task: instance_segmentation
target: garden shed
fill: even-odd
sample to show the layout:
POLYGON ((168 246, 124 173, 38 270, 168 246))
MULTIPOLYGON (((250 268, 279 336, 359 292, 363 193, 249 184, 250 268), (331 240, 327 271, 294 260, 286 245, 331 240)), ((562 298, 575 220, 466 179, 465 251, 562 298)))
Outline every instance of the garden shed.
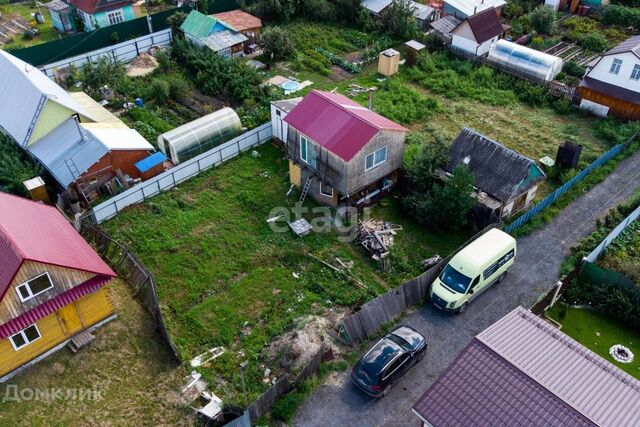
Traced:
POLYGON ((499 40, 490 48, 488 56, 488 60, 497 67, 507 72, 512 73, 522 78, 537 81, 552 81, 561 72, 563 65, 563 60, 558 57, 542 52, 511 42, 504 40, 499 40))
POLYGON ((186 160, 190 159, 215 147, 237 136, 242 130, 241 120, 234 110, 227 107, 190 122, 163 134, 159 135, 157 140, 160 150, 167 155, 175 165, 186 160))

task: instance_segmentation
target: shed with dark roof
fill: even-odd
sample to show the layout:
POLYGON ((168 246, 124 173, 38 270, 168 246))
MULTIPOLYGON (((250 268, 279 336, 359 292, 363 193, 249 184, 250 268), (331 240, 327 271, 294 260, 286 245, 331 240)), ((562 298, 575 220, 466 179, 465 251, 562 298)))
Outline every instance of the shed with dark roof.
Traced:
POLYGON ((476 336, 472 341, 413 406, 413 411, 422 421, 424 426, 445 427, 460 427, 472 425, 495 426, 640 426, 640 382, 564 334, 556 328, 523 308, 519 307, 476 336))
POLYGON ((474 185, 476 189, 478 201, 486 207, 494 211, 498 209, 502 212, 492 212, 493 216, 499 214, 503 217, 507 217, 528 207, 535 195, 539 182, 545 178, 545 174, 534 161, 471 129, 465 127, 454 141, 449 151, 449 160, 444 169, 448 174, 452 174, 459 165, 465 165, 474 178, 474 185))
POLYGON ((476 56, 482 56, 487 54, 492 44, 505 32, 507 27, 503 26, 495 9, 491 7, 473 15, 467 17, 457 26, 451 31, 452 39, 452 48, 476 56))

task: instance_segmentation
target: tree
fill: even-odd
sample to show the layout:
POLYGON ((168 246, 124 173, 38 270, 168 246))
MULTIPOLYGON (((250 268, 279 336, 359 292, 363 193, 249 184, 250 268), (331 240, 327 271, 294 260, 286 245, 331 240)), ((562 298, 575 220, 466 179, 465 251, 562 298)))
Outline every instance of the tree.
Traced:
POLYGON ((466 167, 461 165, 454 170, 452 175, 442 184, 434 184, 430 193, 414 192, 409 198, 414 215, 418 221, 429 227, 452 228, 459 228, 467 224, 468 215, 475 204, 475 200, 472 196, 474 179, 466 167))
POLYGON ((172 31, 172 34, 175 35, 179 34, 178 30, 188 15, 184 12, 178 11, 169 16, 166 21, 170 26, 172 31))
POLYGON ((540 5, 531 12, 530 15, 531 24, 537 33, 542 34, 550 35, 554 33, 556 29, 556 15, 555 11, 551 8, 544 5, 540 5))
POLYGON ((413 191, 428 192, 431 188, 437 176, 436 171, 445 165, 448 159, 448 149, 444 138, 436 135, 435 142, 425 143, 426 136, 421 133, 413 133, 408 136, 407 145, 422 144, 417 154, 409 160, 405 166, 407 179, 413 191))
POLYGON ((294 45, 289 36, 288 32, 282 28, 278 27, 267 27, 262 33, 258 43, 264 50, 265 54, 274 60, 281 60, 290 57, 294 51, 294 45))
POLYGON ((100 57, 96 62, 87 62, 84 66, 81 73, 84 88, 92 92, 96 92, 102 87, 106 85, 116 92, 121 91, 125 78, 126 70, 124 64, 106 57, 100 57))
POLYGON ((413 12, 414 7, 411 0, 395 0, 392 4, 382 18, 382 29, 392 36, 402 39, 407 39, 412 38, 417 31, 417 24, 413 12))
POLYGON ((335 9, 332 3, 326 0, 299 0, 298 15, 300 15, 316 21, 333 21, 335 18, 335 9))
POLYGON ((262 0, 252 4, 249 8, 249 11, 257 15, 264 20, 268 21, 288 23, 296 14, 296 4, 294 0, 262 0))
POLYGON ((334 4, 336 15, 336 19, 339 21, 349 23, 357 23, 360 13, 363 9, 361 4, 361 0, 336 0, 334 4))

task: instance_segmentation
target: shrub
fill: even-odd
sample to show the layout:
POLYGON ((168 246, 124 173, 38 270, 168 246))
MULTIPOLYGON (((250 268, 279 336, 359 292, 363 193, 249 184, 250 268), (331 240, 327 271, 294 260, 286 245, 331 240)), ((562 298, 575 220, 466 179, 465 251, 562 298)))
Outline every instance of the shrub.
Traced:
POLYGON ((586 68, 574 61, 570 61, 563 64, 562 72, 568 75, 573 76, 578 78, 582 78, 586 72, 586 68))
POLYGON ((601 33, 597 32, 591 32, 586 35, 579 40, 580 46, 588 50, 595 52, 601 52, 607 49, 608 45, 608 41, 601 33))
POLYGON ((361 12, 363 9, 360 0, 334 0, 334 4, 336 17, 340 21, 353 24, 357 22, 361 12))
POLYGON ((25 30, 22 34, 22 39, 27 41, 32 40, 34 39, 35 35, 34 31, 32 30, 25 30))
POLYGON ((149 86, 149 98, 153 99, 160 104, 163 104, 167 102, 169 98, 169 84, 167 81, 157 78, 152 80, 149 86))
POLYGON ((83 83, 85 89, 95 93, 102 87, 106 85, 115 91, 121 93, 124 83, 126 71, 124 66, 121 62, 115 61, 106 57, 100 57, 97 61, 86 63, 82 69, 81 76, 83 83))
POLYGON ((636 28, 640 28, 640 9, 633 8, 619 5, 608 5, 604 7, 601 19, 602 23, 617 25, 625 27, 632 26, 636 28))
POLYGON ((410 0, 396 0, 391 5, 383 16, 382 19, 381 24, 384 31, 393 36, 402 39, 410 39, 417 31, 417 25, 416 20, 413 14, 413 7, 410 0))
POLYGON ((535 31, 541 34, 545 34, 550 35, 554 33, 556 29, 556 16, 555 11, 551 8, 544 5, 540 5, 532 11, 529 15, 531 20, 531 24, 535 31))
POLYGON ((326 0, 300 0, 298 8, 300 12, 299 14, 311 20, 318 21, 330 21, 334 19, 336 13, 333 4, 326 0))
POLYGON ((179 101, 185 99, 190 91, 190 85, 187 80, 183 78, 179 75, 170 75, 166 80, 168 84, 169 93, 169 97, 174 100, 179 101))
POLYGON ((262 33, 258 43, 264 50, 266 55, 275 60, 281 60, 290 57, 294 51, 294 45, 289 36, 288 32, 282 28, 278 27, 267 27, 262 33))
POLYGON ((114 31, 110 35, 110 40, 112 44, 116 44, 120 42, 120 37, 118 33, 114 31))

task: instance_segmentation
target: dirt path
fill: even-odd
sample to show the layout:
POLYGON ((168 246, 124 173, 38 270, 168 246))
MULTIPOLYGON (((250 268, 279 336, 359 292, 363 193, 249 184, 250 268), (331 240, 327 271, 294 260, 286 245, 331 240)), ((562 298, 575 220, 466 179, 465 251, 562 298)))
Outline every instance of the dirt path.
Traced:
POLYGON ((346 425, 351 426, 382 426, 419 425, 419 421, 410 408, 415 402, 472 339, 477 334, 519 305, 530 307, 543 292, 551 288, 557 279, 561 263, 569 254, 569 250, 572 245, 595 230, 596 219, 605 215, 608 210, 633 194, 640 186, 640 152, 618 164, 618 168, 601 183, 572 203, 546 227, 518 239, 518 260, 503 283, 490 289, 471 305, 464 315, 456 316, 447 315, 427 304, 408 316, 401 323, 411 325, 426 336, 429 347, 426 358, 403 378, 386 397, 380 400, 369 399, 353 388, 349 380, 349 370, 342 374, 338 380, 324 385, 305 402, 297 414, 295 425, 304 426, 346 425))

